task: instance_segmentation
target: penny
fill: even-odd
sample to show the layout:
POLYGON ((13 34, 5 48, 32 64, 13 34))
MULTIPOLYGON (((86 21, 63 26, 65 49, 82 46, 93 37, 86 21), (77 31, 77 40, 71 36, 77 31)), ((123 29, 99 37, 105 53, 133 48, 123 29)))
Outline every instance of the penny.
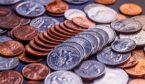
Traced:
POLYGON ((0 43, 0 54, 3 56, 9 57, 16 56, 20 54, 24 51, 24 48, 22 44, 16 41, 8 41, 0 43))
POLYGON ((128 15, 137 15, 141 14, 143 10, 142 9, 140 5, 133 3, 125 3, 120 6, 120 10, 123 14, 128 15))
POLYGON ((34 36, 35 38, 38 34, 38 31, 36 30, 37 29, 31 26, 20 26, 15 30, 14 29, 13 34, 16 39, 23 41, 28 41, 34 39, 34 36))
POLYGON ((43 13, 44 15, 45 10, 44 6, 38 3, 30 1, 26 1, 24 2, 23 2, 17 5, 16 7, 16 11, 19 15, 27 17, 37 17, 42 15, 43 13))
POLYGON ((90 0, 64 0, 67 2, 71 4, 78 4, 76 5, 80 4, 83 4, 89 1, 90 0))
POLYGON ((130 57, 130 53, 123 53, 125 54, 117 53, 112 51, 111 47, 106 47, 108 48, 103 49, 101 52, 96 55, 96 56, 99 62, 100 60, 100 62, 105 64, 108 65, 112 65, 113 66, 122 64, 126 62, 130 57))
POLYGON ((43 84, 41 82, 37 81, 27 81, 27 83, 25 84, 43 84))
POLYGON ((49 29, 52 25, 60 23, 59 22, 59 21, 51 17, 45 16, 40 17, 36 18, 31 21, 30 26, 32 26, 38 29, 39 32, 43 32, 48 30, 48 27, 49 29))
POLYGON ((111 27, 116 31, 122 33, 134 33, 139 31, 140 29, 141 31, 142 25, 140 24, 141 23, 137 21, 132 19, 125 19, 127 20, 116 21, 112 23, 111 22, 111 27))
POLYGON ((107 7, 103 6, 105 7, 101 6, 98 6, 100 7, 95 7, 90 9, 87 14, 88 14, 88 17, 92 20, 98 23, 109 23, 115 21, 117 18, 117 12, 111 8, 107 7))
POLYGON ((46 77, 45 80, 44 84, 51 84, 55 83, 60 84, 58 83, 65 84, 83 84, 82 79, 77 75, 72 72, 68 71, 55 71, 57 72, 53 72, 46 77))
POLYGON ((104 73, 105 75, 105 65, 104 65, 101 63, 94 60, 86 60, 88 61, 84 61, 79 67, 75 69, 75 73, 76 73, 80 76, 87 79, 91 79, 89 80, 97 78, 103 75, 104 73))
POLYGON ((50 3, 56 0, 31 0, 31 1, 39 3, 45 6, 50 3))
POLYGON ((0 71, 3 70, 9 70, 14 68, 18 66, 19 62, 18 58, 16 57, 9 58, 1 57, 0 55, 0 71))
POLYGON ((101 78, 94 81, 95 82, 91 84, 127 84, 129 79, 129 78, 126 72, 123 70, 119 68, 112 68, 106 67, 106 71, 105 76, 101 78))
POLYGON ((47 14, 54 17, 60 17, 64 16, 64 13, 59 13, 61 14, 57 13, 59 14, 48 12, 47 10, 47 14))
POLYGON ((111 44, 111 48, 115 51, 120 53, 124 53, 129 52, 136 48, 136 44, 135 41, 134 41, 130 39, 120 39, 115 41, 111 44))
POLYGON ((9 71, 4 71, 0 72, 0 81, 1 79, 0 84, 22 84, 24 79, 23 78, 23 77, 20 73, 16 71, 11 70, 9 71))
POLYGON ((71 20, 76 17, 86 17, 86 14, 82 11, 78 9, 70 9, 66 11, 65 10, 64 16, 67 20, 71 20))
POLYGON ((95 0, 95 2, 102 4, 108 5, 113 4, 117 1, 115 0, 95 0))
POLYGON ((128 84, 144 84, 145 82, 145 80, 143 79, 135 79, 131 80, 128 84))
POLYGON ((95 26, 97 24, 91 21, 85 17, 76 17, 71 20, 77 25, 84 28, 90 28, 95 26))
POLYGON ((17 3, 21 1, 22 0, 1 0, 0 3, 2 5, 12 5, 17 3))
POLYGON ((20 25, 26 25, 30 23, 31 19, 19 17, 20 21, 20 25))
POLYGON ((122 20, 128 19, 126 18, 128 17, 122 14, 118 14, 117 19, 117 20, 121 21, 122 20))
POLYGON ((1 36, 0 37, 0 42, 4 42, 12 40, 13 39, 5 35, 1 36))
POLYGON ((82 57, 80 52, 75 47, 67 45, 68 46, 63 46, 57 47, 50 52, 47 58, 47 63, 50 68, 54 70, 70 70, 74 68, 80 63, 81 59, 81 57, 82 57))

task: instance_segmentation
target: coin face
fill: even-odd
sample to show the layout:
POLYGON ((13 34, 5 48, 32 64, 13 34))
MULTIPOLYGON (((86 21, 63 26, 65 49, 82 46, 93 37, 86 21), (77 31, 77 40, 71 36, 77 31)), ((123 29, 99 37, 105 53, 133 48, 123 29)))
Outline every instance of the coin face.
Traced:
POLYGON ((127 83, 129 79, 127 73, 123 70, 119 68, 111 68, 107 67, 106 70, 105 76, 99 79, 95 80, 93 84, 127 84, 127 83))
POLYGON ((0 4, 3 5, 11 5, 19 2, 23 0, 0 0, 0 4))
POLYGON ((89 1, 90 0, 64 0, 67 2, 71 4, 83 4, 89 1))
POLYGON ((63 46, 57 47, 50 52, 47 59, 47 63, 51 69, 56 70, 68 70, 72 69, 77 66, 80 62, 81 60, 81 56, 82 58, 80 51, 79 53, 79 49, 78 51, 75 47, 70 46, 66 45, 68 46, 63 46))
POLYGON ((51 84, 55 83, 60 84, 83 84, 82 79, 80 77, 73 73, 69 71, 55 71, 57 72, 53 72, 46 77, 45 80, 44 84, 51 84))
POLYGON ((20 15, 27 17, 36 17, 41 15, 44 14, 45 10, 44 6, 38 3, 30 1, 26 1, 21 3, 16 6, 16 12, 20 15))
POLYGON ((88 61, 84 61, 79 67, 75 69, 75 73, 76 73, 80 76, 84 78, 91 79, 93 79, 103 75, 104 73, 105 75, 105 65, 104 65, 101 63, 94 60, 86 60, 88 61))
POLYGON ((0 37, 0 42, 4 42, 12 40, 13 39, 5 35, 1 36, 0 37))
POLYGON ((117 53, 112 51, 111 47, 108 47, 104 49, 99 53, 97 54, 97 58, 100 62, 105 64, 108 65, 112 65, 113 66, 121 64, 127 61, 130 57, 130 53, 127 53, 123 54, 117 53))
POLYGON ((87 14, 88 14, 88 17, 92 20, 99 23, 109 23, 115 21, 117 18, 117 12, 114 10, 108 7, 104 7, 100 6, 99 7, 95 7, 90 9, 87 14))
POLYGON ((136 48, 136 44, 135 41, 134 41, 130 39, 121 39, 114 41, 111 45, 112 49, 117 52, 122 53, 129 52, 134 49, 136 48))
POLYGON ((131 80, 128 84, 144 84, 145 82, 145 80, 143 79, 133 79, 135 80, 131 80))
POLYGON ((102 4, 108 5, 113 4, 117 1, 115 0, 95 0, 95 2, 102 4))

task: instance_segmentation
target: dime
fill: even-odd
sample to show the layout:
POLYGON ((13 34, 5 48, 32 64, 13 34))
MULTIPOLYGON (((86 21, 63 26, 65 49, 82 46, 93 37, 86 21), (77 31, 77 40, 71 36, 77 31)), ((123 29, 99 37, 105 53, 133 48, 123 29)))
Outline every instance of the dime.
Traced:
POLYGON ((45 6, 50 3, 56 0, 31 0, 31 1, 39 3, 45 6))
POLYGON ((3 5, 10 5, 15 4, 21 1, 22 0, 0 0, 0 4, 3 5))
POLYGON ((24 67, 22 71, 23 76, 28 79, 33 80, 41 80, 45 79, 46 76, 50 73, 50 69, 45 65, 40 63, 31 63, 33 64, 29 64, 24 67))
POLYGON ((1 79, 0 84, 22 84, 24 79, 23 78, 23 77, 20 73, 16 71, 11 70, 9 71, 4 71, 0 72, 0 81, 1 79))
POLYGON ((105 65, 104 65, 101 63, 94 60, 87 60, 89 61, 84 61, 79 67, 75 69, 75 73, 76 73, 80 76, 84 78, 91 79, 89 80, 94 79, 103 75, 104 73, 105 75, 105 65))
POLYGON ((94 81, 95 82, 91 84, 127 84, 127 83, 129 79, 129 78, 126 72, 123 70, 119 68, 111 68, 107 67, 106 70, 105 76, 101 78, 94 81))
POLYGON ((116 31, 122 33, 133 33, 138 31, 141 30, 142 26, 140 23, 140 22, 137 21, 132 19, 125 19, 127 20, 116 21, 112 23, 111 22, 111 27, 116 31))
POLYGON ((47 63, 51 69, 56 70, 70 70, 77 66, 80 62, 81 60, 81 56, 82 58, 80 51, 75 48, 75 47, 67 45, 68 46, 63 46, 57 47, 50 52, 47 59, 47 63))
POLYGON ((64 0, 67 2, 71 4, 83 4, 89 1, 90 0, 64 0))
POLYGON ((25 84, 43 84, 41 82, 37 81, 27 81, 27 83, 25 84))
POLYGON ((13 39, 5 35, 1 36, 0 37, 0 42, 4 42, 12 40, 13 39))
POLYGON ((128 84, 145 84, 145 80, 143 79, 133 79, 135 80, 131 80, 128 84))
POLYGON ((46 77, 45 80, 44 84, 51 84, 55 83, 60 84, 58 83, 65 84, 83 84, 82 79, 78 76, 72 72, 68 71, 55 71, 57 72, 53 72, 46 77))
POLYGON ((39 32, 43 32, 48 30, 48 27, 49 29, 52 25, 60 23, 59 22, 59 21, 51 17, 45 16, 40 17, 36 18, 31 21, 30 26, 32 26, 38 29, 39 32))
POLYGON ((16 12, 20 15, 27 17, 37 17, 42 15, 43 13, 44 15, 45 10, 44 6, 38 3, 30 1, 26 1, 21 3, 16 6, 16 12))
POLYGON ((115 0, 95 0, 95 2, 102 4, 108 5, 113 4, 117 1, 115 0))
POLYGON ((104 49, 99 53, 96 55, 98 56, 96 56, 99 61, 107 65, 112 65, 113 66, 121 64, 126 62, 130 57, 130 53, 127 53, 123 54, 117 53, 112 51, 111 47, 108 47, 104 49))
POLYGON ((122 14, 118 14, 117 19, 117 20, 121 21, 122 20, 128 19, 126 18, 128 17, 122 14))
POLYGON ((67 20, 71 20, 76 17, 86 17, 86 14, 82 11, 78 9, 70 9, 66 11, 65 10, 64 16, 67 20))
POLYGON ((124 53, 129 52, 136 48, 136 44, 135 41, 131 40, 132 39, 127 39, 123 38, 125 39, 120 39, 115 41, 111 44, 111 48, 115 51, 120 53, 124 53))
POLYGON ((89 18, 94 21, 100 23, 109 23, 115 21, 117 18, 117 12, 111 8, 107 7, 100 6, 98 7, 94 7, 89 10, 88 13, 87 12, 89 18))
POLYGON ((130 15, 137 15, 141 14, 143 10, 142 9, 140 5, 132 3, 125 3, 120 6, 120 10, 123 14, 130 15))

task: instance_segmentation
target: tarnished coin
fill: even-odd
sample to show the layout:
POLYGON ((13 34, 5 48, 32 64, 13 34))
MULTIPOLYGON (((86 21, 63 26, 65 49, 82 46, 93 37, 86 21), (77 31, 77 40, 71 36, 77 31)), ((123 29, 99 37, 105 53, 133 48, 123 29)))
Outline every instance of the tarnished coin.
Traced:
POLYGON ((120 10, 123 14, 130 15, 137 15, 141 14, 143 10, 140 5, 132 3, 125 3, 120 6, 120 10))
POLYGON ((60 23, 59 22, 59 21, 51 17, 45 16, 40 17, 36 18, 31 21, 30 26, 32 26, 38 29, 39 32, 43 32, 48 30, 48 27, 49 29, 52 25, 60 23))
POLYGON ((95 7, 90 9, 87 14, 88 14, 88 17, 92 20, 99 23, 109 23, 115 21, 117 18, 117 12, 114 10, 108 7, 103 6, 105 7, 101 6, 98 6, 100 7, 95 7))
POLYGON ((104 65, 101 63, 94 60, 86 60, 88 61, 84 61, 79 67, 75 69, 75 73, 76 73, 80 76, 86 79, 87 79, 91 80, 101 76, 104 74, 105 74, 105 65, 104 65))
POLYGON ((53 72, 46 77, 45 80, 44 84, 51 84, 55 83, 58 84, 83 84, 82 79, 78 76, 72 72, 68 71, 55 71, 57 72, 53 72))
POLYGON ((63 0, 71 4, 83 4, 89 1, 90 0, 63 0))
POLYGON ((128 75, 127 74, 125 71, 119 68, 111 68, 107 67, 106 70, 105 76, 101 78, 94 81, 95 82, 91 84, 127 84, 129 79, 128 75))
POLYGON ((127 16, 126 16, 122 14, 118 14, 117 16, 117 20, 119 20, 119 21, 127 19, 127 16))
POLYGON ((136 48, 136 44, 135 41, 134 41, 130 39, 124 39, 126 38, 122 39, 119 39, 115 41, 111 44, 111 48, 115 51, 120 53, 124 53, 129 52, 136 48))
POLYGON ((48 4, 56 0, 29 0, 31 1, 39 3, 46 6, 48 4))
POLYGON ((1 36, 0 37, 0 42, 4 42, 12 40, 13 39, 5 35, 1 36))
POLYGON ((127 84, 145 84, 145 79, 134 79, 132 80, 127 84))
POLYGON ((127 20, 116 21, 112 23, 111 22, 111 27, 116 31, 122 33, 133 33, 138 31, 141 30, 142 26, 140 23, 140 22, 137 21, 132 19, 125 19, 127 20))
POLYGON ((9 70, 15 68, 17 65, 18 67, 19 61, 17 57, 10 58, 0 57, 0 71, 3 70, 9 70))
POLYGON ((38 3, 30 1, 27 1, 23 2, 17 5, 16 8, 16 12, 20 15, 27 17, 37 17, 43 14, 44 14, 45 10, 44 6, 38 3))
POLYGON ((0 0, 0 4, 3 5, 10 5, 15 4, 23 0, 0 0))
POLYGON ((109 5, 113 4, 117 1, 115 0, 95 0, 95 2, 102 4, 109 5))
POLYGON ((117 53, 112 51, 111 47, 108 47, 104 49, 99 53, 98 53, 96 57, 97 57, 98 61, 99 61, 107 65, 112 65, 113 66, 121 64, 127 61, 130 57, 131 56, 130 53, 127 53, 123 54, 117 53))
POLYGON ((82 11, 78 9, 70 9, 66 11, 65 10, 64 16, 66 19, 71 20, 76 17, 86 17, 86 14, 82 11))
POLYGON ((67 45, 68 46, 63 46, 57 47, 50 52, 47 59, 47 63, 51 69, 56 70, 70 70, 77 66, 80 62, 81 60, 81 54, 79 50, 78 50, 74 47, 67 45))
POLYGON ((26 84, 43 84, 41 82, 37 81, 27 81, 26 84))
POLYGON ((29 64, 24 67, 22 71, 23 76, 27 78, 27 79, 34 80, 41 80, 45 79, 46 76, 50 73, 50 69, 45 65, 40 63, 31 63, 33 64, 29 64))

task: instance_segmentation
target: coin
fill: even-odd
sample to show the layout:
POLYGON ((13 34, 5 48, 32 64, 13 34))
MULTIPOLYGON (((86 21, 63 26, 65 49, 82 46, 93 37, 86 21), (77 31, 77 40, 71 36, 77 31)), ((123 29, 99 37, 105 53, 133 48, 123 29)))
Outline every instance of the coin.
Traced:
POLYGON ((143 10, 142 9, 140 5, 133 3, 125 3, 120 6, 120 10, 123 14, 128 15, 137 15, 141 14, 143 10))
POLYGON ((49 29, 52 25, 60 23, 59 22, 59 21, 51 17, 45 16, 40 17, 36 18, 31 21, 30 26, 32 26, 38 29, 39 32, 43 32, 48 30, 48 27, 49 29))
POLYGON ((111 22, 111 27, 116 31, 120 33, 134 33, 139 31, 140 29, 141 31, 142 25, 141 26, 140 22, 137 21, 132 19, 125 19, 127 20, 116 21, 112 23, 111 22))
POLYGON ((2 56, 11 57, 16 56, 20 54, 24 51, 24 48, 22 44, 16 41, 8 41, 0 43, 0 53, 2 56))
POLYGON ((27 81, 27 83, 25 84, 43 84, 41 82, 37 81, 27 81))
POLYGON ((57 72, 53 72, 46 77, 45 80, 44 84, 51 84, 55 83, 60 84, 58 83, 67 84, 83 84, 82 79, 78 76, 72 72, 68 71, 55 71, 57 72))
POLYGON ((126 53, 122 54, 118 53, 112 51, 111 47, 106 47, 108 48, 103 49, 101 52, 96 55, 96 56, 99 62, 100 60, 100 62, 105 64, 108 65, 112 65, 113 66, 121 64, 126 62, 130 57, 130 53, 126 53))
POLYGON ((22 84, 24 79, 23 78, 23 77, 20 73, 16 71, 11 70, 9 71, 4 71, 0 72, 0 81, 1 79, 0 84, 22 84))
POLYGON ((30 23, 31 19, 27 18, 25 18, 19 17, 20 21, 20 25, 26 25, 30 23))
POLYGON ((104 65, 101 63, 94 60, 86 60, 88 61, 84 61, 79 67, 75 69, 75 73, 82 77, 83 78, 90 79, 88 80, 94 79, 103 75, 104 73, 105 75, 105 65, 104 65))
POLYGON ((1 36, 0 37, 0 42, 4 42, 12 40, 13 39, 5 35, 1 36))
POLYGON ((56 0, 31 0, 31 1, 39 3, 45 6, 50 3, 56 0))
POLYGON ((17 3, 21 1, 22 0, 0 0, 0 4, 3 5, 12 5, 17 3))
POLYGON ((117 1, 115 0, 95 0, 95 2, 102 4, 108 5, 113 4, 117 1))
POLYGON ((119 39, 115 41, 111 44, 111 48, 115 51, 120 53, 124 53, 129 52, 136 48, 136 44, 135 41, 134 41, 130 39, 124 39, 126 38, 122 39, 119 39))
POLYGON ((117 20, 121 21, 122 20, 128 19, 126 18, 128 17, 122 14, 118 14, 117 19, 117 20))
POLYGON ((135 79, 131 80, 128 84, 144 84, 145 82, 145 80, 143 79, 135 79))
POLYGON ((87 14, 88 14, 88 17, 92 20, 98 23, 109 23, 115 21, 117 18, 117 12, 111 8, 107 7, 103 6, 105 7, 101 6, 98 6, 100 7, 94 7, 89 10, 87 14))
POLYGON ((86 14, 82 11, 78 9, 70 9, 66 11, 65 10, 64 16, 67 20, 71 20, 76 17, 86 17, 86 14))
POLYGON ((80 51, 75 48, 75 47, 67 45, 68 46, 63 46, 57 47, 50 52, 47 59, 47 63, 50 68, 54 70, 70 70, 77 66, 80 62, 81 60, 81 56, 82 58, 80 51))
POLYGON ((127 84, 127 83, 129 79, 129 78, 126 72, 123 70, 119 68, 114 68, 106 67, 106 71, 105 76, 101 78, 94 81, 95 82, 91 84, 127 84))
POLYGON ((41 80, 45 79, 46 76, 50 73, 50 69, 45 65, 40 63, 31 63, 33 64, 29 64, 24 67, 22 71, 23 76, 28 79, 33 80, 41 80))
POLYGON ((90 0, 64 0, 67 2, 71 4, 78 4, 76 5, 80 4, 83 4, 89 1, 90 0))
POLYGON ((37 17, 42 15, 43 13, 44 15, 45 10, 44 6, 38 3, 30 1, 26 1, 24 2, 23 2, 17 5, 16 7, 16 11, 19 15, 27 17, 37 17))

